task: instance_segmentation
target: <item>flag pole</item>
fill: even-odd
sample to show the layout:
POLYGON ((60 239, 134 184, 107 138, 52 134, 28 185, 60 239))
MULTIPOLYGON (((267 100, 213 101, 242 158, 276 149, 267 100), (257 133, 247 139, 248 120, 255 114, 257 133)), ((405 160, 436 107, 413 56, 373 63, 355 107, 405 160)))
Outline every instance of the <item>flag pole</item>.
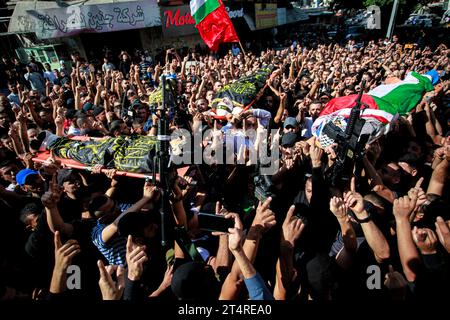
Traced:
POLYGON ((246 53, 244 49, 240 40, 239 39, 239 44, 244 55, 245 57, 246 55, 246 53))

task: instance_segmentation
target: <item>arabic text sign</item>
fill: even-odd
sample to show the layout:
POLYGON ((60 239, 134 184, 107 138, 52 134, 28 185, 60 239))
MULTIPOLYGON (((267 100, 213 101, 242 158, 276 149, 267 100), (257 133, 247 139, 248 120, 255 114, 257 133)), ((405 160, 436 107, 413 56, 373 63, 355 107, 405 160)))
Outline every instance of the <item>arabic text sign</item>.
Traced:
POLYGON ((263 5, 259 3, 255 3, 255 15, 256 29, 261 29, 268 28, 276 26, 278 21, 277 14, 277 4, 268 3, 263 5))
POLYGON ((156 0, 146 0, 142 1, 121 3, 114 3, 99 5, 71 6, 64 8, 59 8, 30 10, 26 10, 29 19, 34 20, 35 29, 29 31, 34 31, 39 38, 53 38, 73 35, 82 32, 108 32, 157 26, 161 24, 159 14, 159 9, 156 0))

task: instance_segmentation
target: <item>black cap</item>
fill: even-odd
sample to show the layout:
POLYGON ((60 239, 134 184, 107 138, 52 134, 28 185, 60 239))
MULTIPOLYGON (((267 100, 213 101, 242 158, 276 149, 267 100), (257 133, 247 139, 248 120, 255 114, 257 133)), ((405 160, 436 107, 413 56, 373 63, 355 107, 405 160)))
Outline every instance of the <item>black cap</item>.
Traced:
POLYGON ((211 270, 205 269, 205 264, 197 262, 187 262, 176 269, 173 275, 171 286, 173 292, 179 299, 188 300, 197 300, 201 301, 208 300, 214 300, 218 299, 216 290, 218 282, 211 270))
POLYGON ((70 109, 66 111, 65 116, 66 119, 71 119, 69 120, 76 118, 77 110, 73 109, 70 109))
POLYGON ((281 140, 281 146, 286 147, 293 147, 297 141, 297 134, 292 132, 287 132, 289 133, 284 134, 281 140))
POLYGON ((79 179, 77 175, 70 169, 62 169, 58 171, 57 182, 59 186, 63 186, 64 182, 66 182, 70 181, 77 180, 79 179))
POLYGON ((97 116, 106 110, 102 107, 95 107, 93 111, 93 115, 96 116, 97 116))

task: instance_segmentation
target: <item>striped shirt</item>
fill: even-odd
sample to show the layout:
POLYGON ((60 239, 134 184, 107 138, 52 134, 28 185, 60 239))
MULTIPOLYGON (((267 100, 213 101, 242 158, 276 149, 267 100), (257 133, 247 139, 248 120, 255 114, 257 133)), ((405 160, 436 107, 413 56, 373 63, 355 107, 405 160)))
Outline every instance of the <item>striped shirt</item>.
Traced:
POLYGON ((106 243, 102 240, 102 232, 107 225, 97 222, 97 225, 93 229, 91 234, 91 238, 93 243, 107 260, 110 265, 119 265, 126 266, 126 245, 127 239, 118 235, 114 236, 111 240, 106 243))

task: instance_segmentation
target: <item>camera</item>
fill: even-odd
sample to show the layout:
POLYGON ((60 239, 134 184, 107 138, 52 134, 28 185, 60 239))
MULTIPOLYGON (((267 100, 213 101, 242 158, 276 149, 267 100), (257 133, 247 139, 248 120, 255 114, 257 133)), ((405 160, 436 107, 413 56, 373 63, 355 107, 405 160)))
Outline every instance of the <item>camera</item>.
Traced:
POLYGON ((272 200, 275 196, 275 187, 272 182, 271 176, 265 175, 259 175, 254 178, 255 192, 255 196, 259 201, 264 202, 265 202, 268 197, 272 197, 272 200))

